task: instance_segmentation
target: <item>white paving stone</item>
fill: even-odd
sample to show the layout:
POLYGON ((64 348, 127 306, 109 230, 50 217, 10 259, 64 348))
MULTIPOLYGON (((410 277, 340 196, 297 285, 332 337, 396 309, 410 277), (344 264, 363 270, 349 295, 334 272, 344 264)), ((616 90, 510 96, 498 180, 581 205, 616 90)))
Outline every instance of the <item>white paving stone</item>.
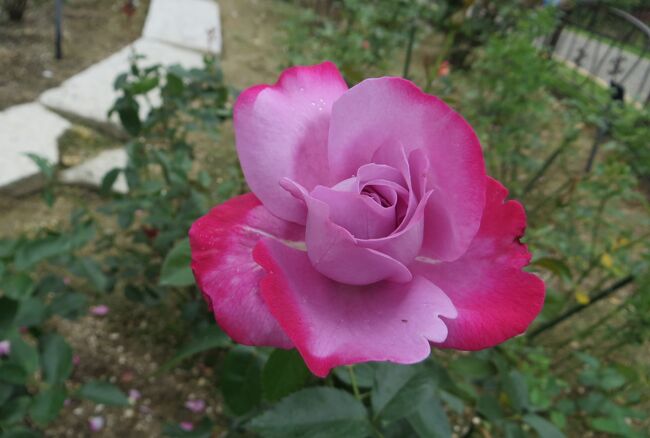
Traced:
MULTIPOLYGON (((101 152, 99 155, 79 165, 60 172, 59 176, 59 180, 64 183, 81 185, 95 187, 100 187, 104 176, 110 171, 115 168, 123 169, 127 166, 128 158, 126 151, 121 148, 101 152)), ((123 173, 121 172, 112 187, 113 191, 120 193, 124 193, 128 192, 128 185, 123 173)))
POLYGON ((39 188, 42 182, 39 169, 25 154, 33 153, 43 157, 49 161, 56 164, 59 158, 58 147, 58 139, 61 134, 70 127, 70 123, 65 119, 49 111, 37 103, 29 103, 11 107, 0 113, 0 190, 14 194, 22 194, 39 188))
MULTIPOLYGON (((128 71, 133 53, 145 56, 137 63, 142 67, 158 64, 168 65, 179 64, 187 68, 202 66, 202 57, 199 53, 175 47, 162 43, 145 39, 140 39, 125 48, 63 82, 60 86, 46 91, 39 98, 42 104, 57 111, 77 117, 93 123, 114 128, 120 125, 116 114, 109 118, 108 112, 119 94, 113 88, 114 81, 119 74, 128 71)), ((143 99, 139 99, 142 116, 146 114, 149 108, 147 102, 143 99)), ((151 94, 150 99, 154 106, 159 100, 159 96, 151 94)))
POLYGON ((209 0, 151 0, 142 36, 203 52, 220 53, 222 44, 219 9, 216 2, 209 0))

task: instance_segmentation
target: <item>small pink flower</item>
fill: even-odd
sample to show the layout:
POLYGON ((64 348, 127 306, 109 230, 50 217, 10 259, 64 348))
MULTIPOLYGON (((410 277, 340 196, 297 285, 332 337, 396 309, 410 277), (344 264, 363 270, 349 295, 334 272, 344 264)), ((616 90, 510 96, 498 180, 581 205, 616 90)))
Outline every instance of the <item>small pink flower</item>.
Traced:
POLYGON ((64 406, 67 407, 71 404, 71 399, 67 398, 64 401, 64 406))
POLYGON ((368 40, 363 40, 361 44, 361 47, 365 50, 369 50, 370 48, 370 44, 368 40))
POLYGON ((121 381, 125 383, 129 383, 133 381, 135 377, 134 373, 132 371, 128 370, 124 372, 123 372, 120 378, 121 381))
POLYGON ((78 366, 81 361, 80 356, 76 355, 74 355, 72 361, 72 362, 74 366, 78 366))
POLYGON ((103 417, 99 416, 95 416, 88 419, 89 426, 92 432, 97 432, 101 430, 102 430, 105 424, 105 421, 103 417))
POLYGON ((93 315, 98 316, 103 316, 109 313, 110 310, 108 306, 104 305, 99 305, 91 307, 90 311, 93 315))
POLYGON ((187 400, 185 404, 185 407, 189 410, 195 413, 199 413, 203 411, 205 408, 206 404, 204 400, 200 399, 195 399, 191 400, 187 400))
POLYGON ((438 71, 438 77, 444 77, 449 75, 451 71, 451 65, 448 60, 444 60, 440 65, 438 71))
POLYGON ((229 200, 195 222, 189 232, 193 270, 198 283, 218 322, 235 341, 248 345, 296 348, 314 374, 324 377, 333 367, 371 361, 388 361, 407 364, 425 360, 433 347, 472 350, 489 348, 523 332, 542 309, 546 286, 537 276, 523 271, 532 256, 520 241, 527 223, 524 208, 519 202, 507 200, 508 189, 486 174, 481 144, 471 126, 441 99, 424 93, 413 83, 397 76, 368 79, 349 89, 335 65, 328 62, 319 65, 291 68, 282 73, 276 85, 255 85, 240 94, 234 107, 236 146, 244 176, 252 192, 229 200))
POLYGON ((185 431, 192 431, 194 428, 194 426, 192 422, 181 422, 179 425, 181 429, 182 429, 185 431))
POLYGON ((130 403, 133 404, 138 401, 141 397, 141 392, 136 389, 130 389, 128 393, 128 398, 130 403))
POLYGON ((63 277, 63 281, 64 285, 68 286, 70 285, 72 281, 71 281, 70 277, 69 277, 65 276, 67 277, 63 277))
POLYGON ((11 342, 8 340, 4 340, 0 341, 0 357, 5 357, 10 355, 11 351, 11 342))

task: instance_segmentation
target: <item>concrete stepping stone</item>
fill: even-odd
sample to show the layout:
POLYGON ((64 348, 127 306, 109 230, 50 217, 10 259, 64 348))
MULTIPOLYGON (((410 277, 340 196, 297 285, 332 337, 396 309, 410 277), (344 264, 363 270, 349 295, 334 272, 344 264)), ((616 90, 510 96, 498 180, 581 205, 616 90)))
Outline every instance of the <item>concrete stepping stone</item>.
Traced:
MULTIPOLYGON (((46 91, 39 98, 40 102, 49 108, 75 118, 81 119, 102 128, 106 128, 115 133, 120 133, 119 120, 116 114, 109 118, 108 113, 119 93, 114 90, 113 84, 118 75, 129 70, 132 54, 144 55, 144 59, 138 61, 139 66, 143 67, 159 64, 167 65, 178 64, 186 68, 198 67, 202 66, 202 55, 195 52, 175 47, 162 43, 141 38, 125 48, 63 82, 60 86, 46 91)), ((142 96, 139 100, 142 117, 150 110, 148 104, 142 96)), ((155 105, 159 102, 159 96, 152 93, 149 97, 151 102, 155 105)))
POLYGON ((150 4, 143 31, 144 37, 158 40, 182 47, 203 52, 220 53, 222 48, 222 44, 219 9, 216 2, 209 0, 153 0, 150 4))
MULTIPOLYGON (((126 167, 128 160, 127 152, 121 148, 117 149, 107 150, 77 166, 66 169, 59 173, 59 181, 70 184, 75 184, 97 188, 101 186, 102 181, 105 175, 114 168, 122 169, 126 167)), ((128 185, 123 173, 120 173, 112 187, 113 191, 119 193, 128 193, 128 185)))
POLYGON ((59 161, 58 144, 58 137, 70 127, 70 122, 56 114, 49 111, 37 103, 29 103, 11 107, 0 113, 0 191, 14 195, 21 195, 39 189, 44 182, 39 169, 33 161, 24 154, 29 153, 34 153, 46 159, 50 162, 55 164, 59 161))

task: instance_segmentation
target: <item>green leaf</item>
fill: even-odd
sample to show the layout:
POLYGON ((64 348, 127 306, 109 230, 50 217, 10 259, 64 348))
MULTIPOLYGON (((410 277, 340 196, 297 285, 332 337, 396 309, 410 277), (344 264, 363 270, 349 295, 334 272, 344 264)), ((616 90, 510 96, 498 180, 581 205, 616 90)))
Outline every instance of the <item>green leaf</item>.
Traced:
POLYGON ((194 284, 194 278, 190 267, 191 257, 190 247, 188 237, 176 243, 175 245, 166 256, 162 266, 160 281, 160 285, 167 286, 183 287, 194 284))
POLYGON ((19 306, 18 302, 5 296, 0 297, 0 333, 12 327, 15 316, 18 310, 19 306))
POLYGON ((11 396, 13 392, 13 385, 12 385, 5 383, 0 382, 0 406, 4 405, 4 404, 11 396))
POLYGON ((452 434, 451 427, 446 413, 442 405, 440 400, 437 396, 432 394, 429 398, 419 405, 416 411, 411 414, 406 418, 420 438, 449 438, 452 434))
POLYGON ((38 369, 40 364, 38 351, 35 347, 28 343, 16 332, 11 336, 9 337, 11 344, 11 354, 9 357, 8 362, 20 366, 25 372, 27 376, 34 374, 38 369))
POLYGON ((537 415, 532 414, 528 414, 523 417, 523 421, 534 429, 538 434, 540 438, 564 438, 564 434, 551 422, 537 415))
POLYGON ((56 165, 49 162, 46 158, 33 153, 25 153, 26 156, 36 165, 47 180, 52 180, 54 176, 56 165))
POLYGON ((566 263, 562 260, 554 258, 546 257, 532 262, 530 266, 537 266, 547 270, 563 280, 570 281, 572 276, 570 269, 566 263))
POLYGON ((181 78, 177 75, 173 73, 169 72, 167 74, 165 88, 164 86, 164 91, 171 96, 177 97, 181 95, 184 88, 184 84, 181 78))
POLYGON ((66 237, 66 243, 69 250, 72 250, 81 248, 91 241, 94 237, 96 233, 96 229, 94 224, 92 222, 88 222, 81 226, 76 226, 73 231, 73 233, 66 237))
POLYGON ((229 346, 230 342, 229 338, 215 324, 204 329, 192 337, 191 341, 179 350, 174 357, 161 366, 157 372, 157 374, 166 372, 174 367, 183 360, 198 353, 217 348, 229 346))
POLYGON ((443 390, 444 391, 440 391, 440 398, 445 402, 446 406, 457 414, 461 414, 465 409, 465 405, 462 399, 448 392, 443 390))
POLYGON ((62 383, 68 378, 72 371, 73 366, 72 359, 72 349, 60 335, 56 334, 50 334, 42 339, 42 366, 46 382, 52 385, 58 383, 62 383))
POLYGON ((131 93, 135 95, 144 94, 152 90, 158 86, 159 79, 156 75, 151 77, 146 77, 138 81, 133 83, 130 88, 131 93))
POLYGON ((89 258, 83 258, 80 262, 80 266, 82 275, 88 279, 91 284, 97 291, 101 292, 105 292, 108 290, 110 283, 108 277, 105 275, 100 266, 97 262, 89 258))
POLYGON ((486 418, 491 421, 495 421, 504 418, 504 415, 497 398, 490 394, 483 394, 479 399, 477 403, 477 410, 486 418))
POLYGON ((221 388, 224 399, 229 408, 237 415, 242 415, 248 412, 260 403, 262 390, 261 383, 261 372, 262 368, 261 359, 253 349, 241 346, 236 346, 229 352, 224 361, 221 380, 221 388))
POLYGON ((3 289, 7 297, 17 300, 21 300, 29 297, 35 291, 35 286, 30 276, 26 273, 20 273, 11 275, 3 281, 1 289, 3 289))
POLYGON ((18 426, 6 431, 2 433, 2 438, 40 438, 42 435, 36 431, 28 429, 22 426, 18 426))
POLYGON ((600 417, 594 418, 589 421, 592 428, 598 431, 617 436, 627 436, 631 435, 632 429, 626 422, 624 417, 620 416, 613 416, 611 417, 600 417))
MULTIPOLYGON (((354 365, 354 370, 357 386, 361 388, 370 388, 373 386, 374 382, 376 367, 376 363, 360 363, 354 365)), ((352 385, 350 373, 346 366, 334 368, 333 372, 336 377, 348 385, 352 385)))
MULTIPOLYGON (((14 399, 0 407, 0 424, 7 425, 22 422, 23 418, 27 413, 30 403, 30 397, 26 396, 21 396, 14 399)), ((0 367, 0 376, 2 375, 0 367)))
POLYGON ((46 307, 42 300, 35 298, 29 298, 20 302, 20 306, 15 318, 15 325, 19 327, 32 327, 41 325, 45 318, 46 314, 46 307))
POLYGON ((40 278, 36 290, 40 295, 57 294, 64 292, 68 289, 62 278, 55 275, 45 275, 44 277, 40 278))
POLYGON ((451 369, 466 378, 479 379, 483 379, 494 374, 496 370, 492 364, 489 361, 481 359, 475 356, 463 356, 453 361, 451 365, 451 369))
POLYGON ((311 374, 297 350, 288 350, 276 349, 271 354, 264 368, 262 375, 262 385, 265 398, 271 401, 275 401, 300 389, 305 385, 311 374))
POLYGON ((13 255, 14 251, 17 241, 15 240, 0 239, 0 258, 8 257, 13 255))
POLYGON ((112 169, 104 175, 101 182, 100 189, 103 194, 108 194, 111 190, 120 173, 122 170, 118 168, 112 169))
POLYGON ((92 380, 88 382, 79 390, 78 394, 79 396, 97 403, 108 405, 121 406, 127 406, 129 403, 127 396, 116 386, 108 382, 92 380))
POLYGON ((0 363, 0 381, 17 385, 25 385, 28 377, 25 369, 21 366, 15 363, 0 363))
POLYGON ((64 318, 72 320, 84 315, 87 309, 87 299, 85 295, 75 292, 70 292, 66 293, 60 294, 54 298, 50 304, 50 311, 54 314, 58 315, 64 318))
POLYGON ((251 429, 259 433, 265 438, 310 438, 314 437, 323 438, 363 438, 372 433, 366 410, 362 403, 346 392, 337 389, 325 387, 303 389, 287 397, 265 413, 255 418, 250 424, 251 429))
POLYGON ((42 391, 35 396, 30 407, 30 416, 38 425, 43 427, 50 423, 57 417, 63 406, 67 395, 66 388, 62 385, 54 385, 42 391))
POLYGON ((599 380, 599 386, 603 389, 609 391, 618 388, 622 387, 626 382, 626 378, 620 373, 616 370, 612 368, 606 368, 602 373, 599 380))
POLYGON ((112 114, 115 110, 118 114, 123 127, 131 136, 138 136, 142 128, 142 122, 139 115, 139 103, 131 96, 123 96, 118 98, 109 114, 112 114))
POLYGON ((523 430, 521 424, 517 422, 505 422, 503 426, 505 433, 505 438, 529 438, 530 434, 523 430))
POLYGON ((40 262, 49 258, 60 255, 68 250, 68 246, 65 240, 58 236, 49 236, 36 240, 25 242, 18 247, 15 258, 15 267, 19 270, 26 270, 40 262))
POLYGON ((377 369, 373 391, 371 395, 372 408, 375 416, 389 422, 398 420, 416 411, 420 405, 430 398, 436 386, 436 382, 432 376, 419 367, 392 364, 388 363, 377 364, 377 369))
POLYGON ((528 388, 523 375, 518 370, 512 370, 504 379, 504 389, 514 409, 518 411, 523 411, 528 407, 529 403, 528 388))

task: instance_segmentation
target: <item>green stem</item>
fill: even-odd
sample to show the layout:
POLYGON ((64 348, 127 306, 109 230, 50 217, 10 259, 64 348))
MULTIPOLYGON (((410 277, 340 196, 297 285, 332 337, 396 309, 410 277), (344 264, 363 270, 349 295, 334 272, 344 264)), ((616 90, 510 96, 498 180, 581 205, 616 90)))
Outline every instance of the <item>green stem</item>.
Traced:
POLYGON ((528 339, 532 341, 535 338, 541 334, 557 325, 601 300, 634 281, 634 276, 628 274, 628 276, 618 281, 609 287, 597 293, 591 295, 591 299, 588 304, 575 306, 569 309, 554 319, 542 325, 537 329, 533 331, 528 335, 528 339))
POLYGON ((353 366, 347 366, 348 371, 350 378, 351 383, 353 390, 354 395, 357 400, 361 401, 362 398, 358 387, 356 376, 353 366))
POLYGON ((542 196, 540 201, 527 210, 527 216, 533 219, 537 217, 539 209, 547 204, 549 201, 559 199, 563 193, 564 190, 568 188, 571 189, 572 186, 574 186, 576 181, 574 177, 571 177, 564 183, 548 195, 542 196))
POLYGON ((595 252, 598 238, 603 219, 603 214, 608 201, 609 201, 609 197, 606 197, 600 201, 597 211, 594 225, 592 231, 590 246, 589 250, 589 254, 593 257, 595 252))
POLYGON ((587 335, 591 335, 594 331, 600 327, 616 315, 629 304, 627 302, 623 302, 612 310, 587 327, 581 330, 575 335, 573 335, 562 341, 552 346, 553 349, 557 350, 565 347, 573 341, 576 340, 584 340, 587 335))
POLYGON ((443 45, 443 49, 437 57, 435 62, 433 66, 433 70, 427 76, 426 81, 425 92, 430 92, 433 82, 437 75, 441 65, 444 60, 448 58, 449 52, 455 40, 456 35, 456 31, 450 31, 445 38, 445 41, 443 45))
POLYGON ((568 146, 574 142, 577 136, 573 133, 568 134, 564 140, 546 159, 540 168, 531 178, 526 184, 520 195, 521 198, 525 197, 535 186, 538 181, 547 171, 555 161, 568 146))
POLYGON ((402 77, 408 79, 412 55, 412 52, 415 38, 416 30, 416 26, 414 22, 410 28, 406 54, 403 70, 402 77))

